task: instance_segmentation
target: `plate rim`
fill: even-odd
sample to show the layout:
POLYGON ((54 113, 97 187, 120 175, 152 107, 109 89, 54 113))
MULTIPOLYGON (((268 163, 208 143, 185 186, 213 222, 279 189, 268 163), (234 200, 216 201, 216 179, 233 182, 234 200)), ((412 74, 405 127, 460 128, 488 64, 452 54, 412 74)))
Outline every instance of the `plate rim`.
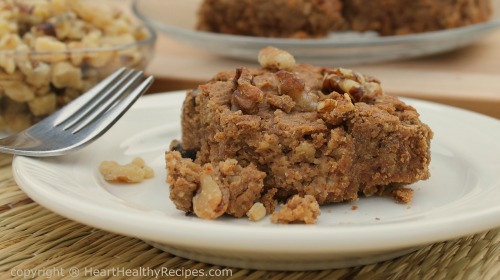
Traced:
MULTIPOLYGON (((191 234, 199 229, 199 223, 193 223, 189 220, 174 220, 175 224, 183 227, 185 231, 181 232, 167 228, 171 220, 165 219, 159 224, 151 225, 162 219, 149 216, 144 217, 142 212, 134 210, 128 214, 129 221, 123 222, 115 220, 111 216, 121 213, 121 209, 110 209, 104 206, 97 207, 100 213, 111 213, 105 218, 95 214, 90 215, 82 209, 75 209, 82 205, 96 209, 95 205, 89 205, 80 199, 69 198, 70 202, 65 202, 52 199, 51 192, 39 186, 31 186, 30 178, 19 169, 23 162, 36 161, 40 159, 15 156, 13 160, 12 171, 15 179, 22 190, 38 203, 61 215, 88 225, 125 235, 133 236, 158 242, 196 248, 253 251, 269 251, 269 247, 263 246, 256 246, 255 242, 242 243, 237 234, 265 233, 266 238, 260 237, 255 239, 256 242, 276 238, 275 248, 279 248, 280 252, 299 253, 317 253, 346 252, 360 252, 370 250, 384 250, 418 246, 468 235, 500 226, 498 218, 500 211, 500 206, 484 209, 479 212, 469 214, 466 220, 475 220, 476 224, 472 230, 470 224, 463 222, 464 215, 446 220, 444 224, 442 218, 425 223, 426 227, 422 229, 421 225, 408 222, 391 224, 387 223, 376 225, 350 225, 349 227, 325 228, 307 225, 286 225, 273 227, 243 227, 216 223, 204 222, 204 231, 207 235, 200 239, 198 234, 191 234), (328 246, 317 242, 311 247, 289 247, 289 241, 279 239, 284 233, 294 240, 304 240, 304 236, 311 234, 311 229, 318 240, 330 240, 328 246), (222 242, 217 236, 226 232, 230 229, 235 235, 229 237, 222 242), (366 228, 370 229, 371 240, 363 240, 362 235, 366 228), (442 229, 454 224, 456 231, 450 232, 442 229), (130 224, 142 224, 143 227, 130 229, 130 224), (402 223, 407 230, 403 235, 399 234, 402 223), (353 230, 360 232, 347 237, 347 233, 352 234, 353 230), (387 244, 387 240, 394 240, 392 244, 387 244), (355 246, 348 241, 356 241, 355 246), (160 225, 165 227, 158 231, 160 225), (149 220, 147 225, 144 220, 149 220), (165 234, 170 235, 166 239, 165 234), (293 231, 289 230, 293 226, 293 231)), ((148 95, 140 98, 138 104, 130 109, 147 108, 152 104, 156 107, 163 108, 158 101, 164 98, 171 98, 181 102, 186 91, 175 91, 160 94, 148 95)), ((466 115, 485 119, 500 126, 500 121, 488 116, 462 109, 426 101, 407 98, 400 98, 406 102, 410 101, 410 105, 417 103, 436 109, 453 110, 466 115)), ((168 103, 167 107, 178 105, 168 103)))

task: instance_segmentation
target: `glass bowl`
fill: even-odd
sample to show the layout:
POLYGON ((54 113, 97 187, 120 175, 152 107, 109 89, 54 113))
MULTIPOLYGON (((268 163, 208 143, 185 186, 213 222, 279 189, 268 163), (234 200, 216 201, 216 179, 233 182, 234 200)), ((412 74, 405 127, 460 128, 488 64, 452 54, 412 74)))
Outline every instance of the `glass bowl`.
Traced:
MULTIPOLYGON (((87 18, 78 20, 69 12, 60 14, 56 20, 49 18, 45 22, 31 18, 27 20, 35 23, 27 27, 20 24, 16 27, 25 34, 8 33, 0 37, 0 131, 8 132, 20 131, 52 113, 89 89, 101 80, 119 68, 124 67, 143 70, 149 62, 154 52, 156 33, 152 28, 135 20, 127 15, 122 17, 121 11, 112 7, 114 26, 125 29, 118 31, 109 30, 89 29, 93 23, 86 22, 97 19, 102 11, 93 9, 90 15, 81 14, 87 18), (79 41, 68 37, 60 41, 59 34, 63 32, 77 32, 78 24, 81 24, 82 37, 79 41), (71 26, 64 26, 64 20, 68 17, 71 26), (129 34, 122 30, 134 30, 129 34)), ((9 4, 9 0, 5 4, 0 4, 0 13, 9 4)), ((0 14, 0 27, 5 18, 0 14)), ((29 16, 37 12, 35 7, 29 16)), ((89 2, 85 1, 84 9, 89 2)), ((77 37, 78 35, 67 35, 77 37)))

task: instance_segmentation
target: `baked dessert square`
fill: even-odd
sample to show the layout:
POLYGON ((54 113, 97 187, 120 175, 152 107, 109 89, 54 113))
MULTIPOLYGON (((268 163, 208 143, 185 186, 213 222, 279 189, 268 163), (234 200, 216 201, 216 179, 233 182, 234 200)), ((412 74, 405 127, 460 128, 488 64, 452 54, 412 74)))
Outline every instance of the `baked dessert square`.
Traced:
POLYGON ((197 29, 204 31, 229 34, 266 37, 291 37, 295 38, 322 37, 327 35, 332 28, 339 29, 344 29, 346 25, 341 14, 342 8, 342 4, 340 0, 330 0, 326 1, 320 0, 275 0, 271 1, 267 0, 205 0, 199 9, 197 29))
POLYGON ((486 21, 490 19, 492 14, 492 9, 491 0, 442 0, 438 1, 430 0, 379 0, 375 1, 355 0, 344 0, 344 16, 349 25, 352 30, 363 32, 366 31, 376 31, 382 35, 399 35, 433 31, 454 28, 469 25, 486 21))
POLYGON ((327 36, 330 32, 350 30, 359 32, 374 31, 383 36, 409 34, 454 28, 484 22, 490 19, 492 15, 492 5, 491 0, 442 0, 438 1, 430 0, 285 0, 242 0, 238 1, 228 0, 204 0, 199 8, 197 29, 204 31, 237 35, 268 37, 314 38, 327 36))
MULTIPOLYGON (((385 95, 379 81, 375 78, 342 68, 328 68, 296 63, 289 53, 270 47, 260 51, 259 60, 262 67, 254 69, 242 67, 232 71, 218 73, 212 80, 187 93, 182 112, 182 142, 174 142, 167 154, 168 180, 170 187, 170 197, 179 209, 189 213, 195 212, 193 204, 197 195, 203 192, 200 176, 210 176, 216 187, 216 202, 210 207, 227 210, 216 212, 219 216, 225 213, 238 217, 243 216, 256 202, 265 205, 267 214, 272 213, 278 201, 285 201, 295 195, 313 197, 320 205, 348 201, 356 201, 361 196, 383 194, 385 190, 397 188, 429 178, 430 142, 433 134, 430 128, 420 121, 417 111, 394 96, 385 95), (225 207, 233 202, 238 207, 225 207), (244 197, 243 202, 234 202, 244 197)), ((217 215, 207 215, 212 219, 217 215)))

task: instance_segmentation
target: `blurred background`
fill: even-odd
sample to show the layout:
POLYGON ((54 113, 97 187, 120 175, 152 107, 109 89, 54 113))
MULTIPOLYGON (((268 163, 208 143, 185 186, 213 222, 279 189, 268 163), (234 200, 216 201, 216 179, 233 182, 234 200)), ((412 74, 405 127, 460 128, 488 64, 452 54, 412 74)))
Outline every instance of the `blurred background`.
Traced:
MULTIPOLYGON (((381 79, 384 90, 388 94, 428 100, 472 110, 495 117, 500 118, 500 71, 498 64, 500 60, 500 29, 496 28, 469 46, 441 54, 389 62, 371 64, 343 65, 324 65, 328 66, 343 66, 351 68, 363 73, 372 75, 381 79)), ((154 56, 146 71, 156 76, 157 80, 149 92, 160 92, 192 88, 209 79, 219 71, 233 69, 241 65, 254 66, 258 63, 222 57, 203 50, 203 47, 195 47, 158 31, 158 39, 154 56)), ((495 12, 495 18, 499 18, 500 6, 500 0, 493 0, 495 12)), ((180 14, 179 19, 188 18, 190 17, 180 14)), ((127 6, 125 2, 119 1, 122 5, 127 6)))

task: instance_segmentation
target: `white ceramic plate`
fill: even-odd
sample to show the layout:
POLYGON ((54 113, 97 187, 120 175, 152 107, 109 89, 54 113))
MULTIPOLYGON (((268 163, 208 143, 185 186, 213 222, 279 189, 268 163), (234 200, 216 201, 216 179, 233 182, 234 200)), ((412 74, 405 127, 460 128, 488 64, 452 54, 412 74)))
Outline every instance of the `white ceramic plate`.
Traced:
POLYGON ((387 198, 363 198, 355 204, 340 204, 323 207, 317 225, 274 225, 267 218, 259 222, 227 217, 209 221, 186 215, 174 207, 168 197, 168 186, 165 182, 164 152, 172 139, 180 139, 180 107, 185 95, 181 92, 143 96, 116 126, 101 138, 83 150, 71 155, 54 158, 14 157, 13 170, 16 181, 29 196, 42 205, 68 218, 102 229, 147 240, 165 250, 180 256, 215 264, 258 269, 298 270, 335 268, 365 264, 396 257, 426 244, 472 234, 500 226, 500 121, 463 110, 422 101, 404 99, 419 110, 423 119, 435 132, 432 148, 431 179, 413 184, 414 198, 409 205, 400 205, 387 198), (105 182, 98 172, 98 164, 105 159, 129 162, 134 156, 142 156, 157 172, 154 178, 137 185, 112 184, 105 182), (358 210, 351 210, 352 205, 358 205, 358 210))
POLYGON ((300 62, 322 65, 337 65, 362 64, 386 61, 423 56, 445 52, 466 46, 475 42, 496 28, 500 26, 500 19, 496 18, 488 22, 464 27, 440 31, 400 36, 379 36, 375 33, 337 32, 326 38, 320 39, 287 39, 240 36, 203 32, 195 30, 197 13, 201 0, 134 0, 133 9, 137 16, 157 29, 179 40, 196 47, 221 56, 253 61, 255 60, 260 49, 269 45, 290 51, 300 62))

